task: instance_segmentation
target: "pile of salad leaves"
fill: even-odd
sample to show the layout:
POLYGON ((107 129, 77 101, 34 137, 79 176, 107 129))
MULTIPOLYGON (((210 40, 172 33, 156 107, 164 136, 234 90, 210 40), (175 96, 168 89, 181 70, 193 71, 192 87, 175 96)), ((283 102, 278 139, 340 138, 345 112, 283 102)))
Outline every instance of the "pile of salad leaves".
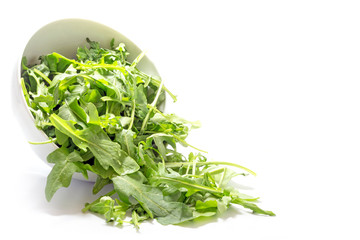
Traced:
POLYGON ((150 218, 155 219, 162 224, 176 224, 202 217, 207 217, 222 213, 232 204, 238 204, 256 214, 275 216, 273 212, 260 209, 255 203, 258 199, 239 192, 228 183, 234 176, 256 174, 250 170, 234 163, 208 161, 202 151, 188 144, 185 140, 191 129, 199 127, 199 123, 188 121, 174 114, 162 112, 166 93, 176 102, 176 97, 164 86, 163 81, 156 77, 148 75, 137 68, 138 63, 144 57, 143 53, 130 63, 127 59, 128 53, 123 42, 115 47, 113 39, 109 49, 100 47, 99 43, 86 39, 90 47, 77 48, 77 59, 69 59, 57 53, 41 56, 39 65, 27 66, 26 57, 22 62, 22 88, 27 105, 35 120, 36 127, 42 130, 50 139, 44 143, 54 143, 59 147, 47 156, 47 161, 54 165, 48 176, 45 191, 46 199, 50 201, 58 189, 69 186, 74 173, 81 173, 86 180, 90 171, 97 176, 92 192, 97 195, 106 185, 110 186, 111 191, 91 203, 86 203, 83 212, 89 211, 102 215, 109 223, 122 224, 127 221, 138 227, 140 222, 150 218), (179 145, 195 148, 186 156, 178 151, 179 145))

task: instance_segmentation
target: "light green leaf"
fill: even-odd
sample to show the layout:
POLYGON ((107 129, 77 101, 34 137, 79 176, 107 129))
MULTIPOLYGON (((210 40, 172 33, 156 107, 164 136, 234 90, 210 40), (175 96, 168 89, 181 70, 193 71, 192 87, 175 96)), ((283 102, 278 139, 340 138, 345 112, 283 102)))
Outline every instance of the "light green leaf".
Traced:
POLYGON ((92 212, 98 213, 104 215, 105 218, 107 222, 113 221, 120 222, 125 218, 126 211, 129 207, 125 205, 118 202, 115 203, 115 200, 108 196, 104 196, 100 198, 100 200, 94 203, 90 206, 88 210, 92 212))
POLYGON ((88 119, 87 123, 91 124, 100 125, 100 120, 98 112, 96 106, 92 103, 91 102, 87 104, 87 107, 88 119))
POLYGON ((245 201, 239 198, 232 199, 232 203, 238 204, 244 207, 245 208, 249 209, 253 211, 253 213, 267 215, 271 216, 275 216, 275 214, 271 211, 264 210, 258 207, 256 204, 245 201))
POLYGON ((116 141, 121 144, 121 148, 131 157, 135 159, 136 157, 137 148, 134 143, 134 139, 135 133, 131 130, 129 130, 123 129, 121 132, 116 134, 115 137, 115 141, 116 141))

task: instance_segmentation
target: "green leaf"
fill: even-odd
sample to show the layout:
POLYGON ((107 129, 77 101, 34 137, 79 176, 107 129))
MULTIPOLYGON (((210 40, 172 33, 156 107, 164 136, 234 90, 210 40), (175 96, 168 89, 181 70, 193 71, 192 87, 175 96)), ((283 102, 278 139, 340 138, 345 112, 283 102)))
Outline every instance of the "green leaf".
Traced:
POLYGON ((231 201, 231 197, 227 196, 224 196, 220 199, 215 200, 217 201, 217 210, 219 214, 220 212, 220 214, 226 211, 230 205, 231 201))
POLYGON ((92 103, 98 108, 100 108, 103 104, 103 102, 101 100, 101 95, 98 89, 89 89, 82 97, 85 102, 92 103))
POLYGON ((104 131, 98 126, 92 126, 80 132, 80 136, 87 141, 88 147, 102 166, 106 169, 108 169, 110 165, 119 175, 123 175, 135 172, 139 169, 139 167, 135 160, 129 156, 126 152, 122 150, 119 144, 112 141, 110 139, 104 131))
POLYGON ((57 72, 58 69, 57 64, 58 66, 58 61, 57 57, 51 54, 44 56, 44 61, 43 61, 48 67, 51 72, 57 72))
POLYGON ((92 103, 91 102, 87 104, 87 110, 86 108, 88 115, 88 119, 87 123, 91 124, 100 125, 100 120, 98 112, 96 106, 92 103))
POLYGON ((131 157, 135 159, 136 159, 136 156, 137 148, 134 143, 135 134, 132 130, 128 130, 124 129, 123 130, 115 135, 115 141, 116 141, 121 144, 121 148, 131 157))
POLYGON ((58 59, 57 72, 64 73, 72 63, 72 62, 69 61, 61 58, 62 59, 58 59))
POLYGON ((84 160, 81 156, 79 152, 75 150, 69 154, 66 158, 67 161, 72 162, 83 162, 84 160))
POLYGON ((84 123, 87 123, 89 119, 88 116, 83 108, 81 107, 80 106, 76 98, 72 102, 68 103, 68 105, 70 108, 74 116, 84 123))
POLYGON ((102 188, 111 182, 110 179, 106 178, 102 178, 101 176, 97 176, 97 178, 93 187, 93 191, 92 189, 93 194, 97 194, 102 188))
POLYGON ((54 127, 61 132, 71 138, 76 145, 81 149, 85 151, 87 151, 88 144, 87 143, 86 139, 83 138, 78 135, 81 133, 81 130, 76 129, 74 125, 75 121, 67 120, 62 119, 62 118, 54 113, 49 117, 49 118, 54 127))
POLYGON ((106 179, 111 177, 117 174, 112 167, 107 168, 109 169, 104 169, 101 165, 97 159, 94 159, 94 161, 93 165, 87 164, 83 164, 82 168, 92 172, 96 174, 102 178, 106 179))
POLYGON ((155 133, 157 134, 153 134, 147 138, 148 141, 151 140, 149 141, 153 140, 159 151, 163 159, 167 160, 167 146, 165 145, 169 144, 176 152, 176 144, 174 139, 173 136, 167 134, 161 133, 155 133))
POLYGON ((53 163, 64 162, 69 154, 69 150, 66 148, 58 148, 52 152, 47 156, 47 160, 49 163, 53 163))
POLYGON ((57 190, 62 187, 67 187, 70 185, 73 173, 74 173, 78 170, 77 166, 73 163, 68 161, 58 161, 54 166, 48 176, 46 185, 45 190, 46 200, 50 201, 57 190))
POLYGON ((147 107, 147 99, 145 93, 144 86, 141 84, 136 88, 135 93, 136 111, 135 111, 137 116, 142 119, 144 119, 149 111, 147 107))
POLYGON ((218 205, 216 200, 208 200, 204 202, 199 200, 195 202, 197 203, 196 204, 195 206, 196 210, 213 209, 215 208, 216 211, 218 205))
POLYGON ((249 209, 253 211, 253 213, 267 215, 271 216, 275 216, 275 214, 271 211, 264 210, 258 207, 256 204, 245 201, 239 198, 236 198, 231 200, 232 203, 238 204, 244 207, 245 208, 249 209))
POLYGON ((127 203, 130 203, 129 196, 135 198, 140 205, 141 205, 151 218, 156 218, 158 222, 165 225, 170 224, 176 224, 192 219, 193 215, 191 209, 183 203, 179 202, 169 202, 165 201, 162 191, 158 188, 143 184, 133 179, 128 176, 118 176, 112 179, 114 187, 119 196, 121 200, 127 203))
POLYGON ((228 185, 229 181, 233 178, 242 174, 236 172, 228 168, 219 168, 218 167, 214 168, 206 169, 206 172, 210 173, 218 185, 220 187, 224 187, 228 185))
POLYGON ((194 193, 200 191, 201 191, 220 194, 224 192, 220 189, 212 187, 209 187, 196 182, 195 180, 188 178, 180 176, 166 175, 166 174, 162 176, 155 176, 151 178, 151 181, 156 184, 165 183, 169 184, 178 188, 186 188, 188 191, 187 196, 189 196, 194 193))
POLYGON ((66 145, 67 142, 69 138, 66 134, 64 134, 56 128, 55 129, 56 142, 61 145, 66 145))
POLYGON ((98 126, 94 125, 84 129, 85 130, 80 130, 76 129, 72 123, 64 120, 55 114, 50 115, 50 120, 55 127, 60 131, 69 136, 78 147, 85 151, 89 149, 105 170, 107 170, 110 166, 120 175, 132 173, 137 171, 139 167, 135 160, 126 154, 126 152, 121 149, 120 145, 116 143, 111 141, 107 134, 98 126))
POLYGON ((77 51, 77 56, 80 61, 90 60, 91 61, 97 61, 101 58, 102 54, 101 56, 102 51, 101 50, 98 42, 92 41, 88 38, 86 40, 90 46, 89 50, 85 45, 83 48, 81 48, 79 47, 77 51))
POLYGON ((108 196, 104 196, 100 198, 100 200, 93 204, 89 207, 89 211, 97 213, 104 215, 105 218, 107 222, 113 221, 120 222, 125 218, 126 211, 128 207, 127 205, 122 204, 118 201, 116 205, 114 200, 108 196))

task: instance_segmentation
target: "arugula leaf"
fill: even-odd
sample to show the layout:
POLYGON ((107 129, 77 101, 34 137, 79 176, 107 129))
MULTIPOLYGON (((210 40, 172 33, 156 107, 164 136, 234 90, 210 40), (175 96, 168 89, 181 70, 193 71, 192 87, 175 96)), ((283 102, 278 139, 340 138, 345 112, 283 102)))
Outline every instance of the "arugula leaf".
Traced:
POLYGON ((115 205, 115 200, 108 196, 104 196, 100 198, 100 200, 96 203, 95 203, 89 207, 90 211, 104 215, 107 222, 114 221, 118 223, 123 223, 121 222, 125 219, 125 215, 128 208, 128 206, 118 201, 117 200, 115 205))
POLYGON ((251 209, 253 212, 254 213, 267 215, 271 216, 275 216, 275 214, 271 211, 267 211, 260 208, 256 205, 256 204, 245 201, 239 198, 232 199, 232 203, 238 204, 244 207, 245 208, 251 209))
POLYGON ((78 48, 77 52, 77 56, 79 60, 84 62, 88 60, 93 61, 98 61, 102 56, 102 51, 99 46, 99 43, 94 41, 92 41, 88 38, 86 38, 86 40, 89 44, 90 46, 89 50, 86 46, 83 48, 78 48))
POLYGON ((49 163, 55 163, 55 164, 48 176, 46 185, 45 190, 46 200, 50 201, 57 190, 60 188, 69 186, 71 182, 72 176, 75 172, 80 172, 80 169, 72 161, 79 161, 80 155, 75 152, 70 153, 66 148, 60 148, 48 155, 47 159, 49 163))
POLYGON ((99 193, 101 189, 108 184, 112 183, 111 182, 109 178, 104 178, 99 175, 98 175, 94 185, 93 188, 92 193, 95 194, 99 193))
POLYGON ((60 162, 54 165, 54 166, 48 176, 45 191, 47 200, 50 201, 53 196, 58 189, 62 187, 68 187, 70 184, 72 178, 73 172, 74 174, 77 170, 77 166, 73 163, 68 161, 63 161, 65 162, 60 162))
POLYGON ((189 196, 195 192, 200 191, 202 191, 214 193, 222 193, 224 192, 220 189, 206 186, 196 182, 195 180, 189 178, 178 176, 169 175, 166 175, 162 176, 155 176, 150 179, 155 183, 159 184, 160 183, 165 183, 169 184, 178 188, 182 187, 187 189, 188 191, 187 196, 189 196))
POLYGON ((72 123, 64 120, 55 114, 53 114, 49 117, 52 124, 63 133, 69 136, 78 147, 85 151, 89 149, 102 166, 106 171, 110 166, 120 175, 129 174, 137 171, 139 167, 136 162, 121 149, 120 145, 110 140, 107 134, 98 126, 94 125, 87 128, 83 130, 76 129, 72 123))
POLYGON ((154 143, 157 147, 163 159, 167 160, 167 144, 169 144, 176 152, 176 143, 174 138, 170 135, 162 133, 157 133, 150 135, 147 139, 147 146, 151 146, 152 145, 152 141, 154 141, 154 143))
POLYGON ((131 157, 134 159, 136 158, 137 150, 137 148, 134 143, 135 134, 132 130, 128 130, 124 129, 119 133, 115 134, 115 141, 116 141, 121 144, 122 149, 131 157))
POLYGON ((192 212, 184 203, 178 202, 169 202, 165 201, 161 190, 155 187, 154 187, 140 183, 134 180, 128 176, 118 176, 112 179, 114 187, 119 196, 121 200, 127 203, 130 203, 129 197, 131 196, 134 197, 149 215, 153 219, 155 216, 159 223, 166 225, 169 224, 177 224, 188 220, 193 218, 192 212))

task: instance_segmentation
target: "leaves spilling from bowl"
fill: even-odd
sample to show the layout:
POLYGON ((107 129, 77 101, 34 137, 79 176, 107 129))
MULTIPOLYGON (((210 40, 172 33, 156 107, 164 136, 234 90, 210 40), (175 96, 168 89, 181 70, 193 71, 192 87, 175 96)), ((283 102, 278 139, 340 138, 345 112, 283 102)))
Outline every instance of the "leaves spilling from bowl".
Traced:
POLYGON ((121 224, 128 221, 138 227, 140 222, 149 218, 156 218, 160 224, 177 224, 197 218, 212 216, 223 212, 232 204, 237 204, 257 214, 275 216, 273 212, 263 210, 256 205, 257 198, 243 194, 234 189, 229 182, 233 177, 240 176, 255 175, 254 172, 242 166, 228 162, 215 162, 207 161, 205 152, 187 143, 186 139, 191 129, 199 127, 199 123, 188 121, 174 114, 164 114, 163 107, 166 93, 176 102, 176 98, 164 85, 163 80, 140 71, 137 66, 143 57, 143 53, 132 61, 127 60, 128 53, 124 43, 117 44, 112 40, 109 49, 100 47, 99 43, 86 39, 90 47, 78 47, 76 59, 71 59, 55 52, 40 57, 40 64, 28 67, 25 57, 22 62, 23 71, 21 84, 26 103, 35 120, 36 127, 42 130, 48 137, 47 141, 33 144, 54 143, 59 147, 47 156, 47 161, 54 165, 48 176, 45 190, 47 201, 51 200, 58 189, 69 186, 74 173, 81 173, 86 180, 89 171, 97 176, 92 193, 97 194, 107 185, 114 186, 110 192, 101 196, 93 202, 85 205, 84 210, 102 214, 106 220, 121 224), (187 156, 178 151, 178 144, 195 149, 187 156), (126 220, 126 213, 131 213, 130 221, 126 220), (118 198, 112 196, 117 194, 118 198))

